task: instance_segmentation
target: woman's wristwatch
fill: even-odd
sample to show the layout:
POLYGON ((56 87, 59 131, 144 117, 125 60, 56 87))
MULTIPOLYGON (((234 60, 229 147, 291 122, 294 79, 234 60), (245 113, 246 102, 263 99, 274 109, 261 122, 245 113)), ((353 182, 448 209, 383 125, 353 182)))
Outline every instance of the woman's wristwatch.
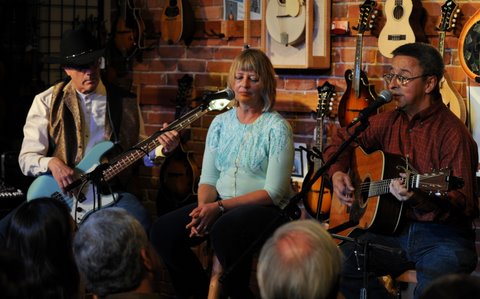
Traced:
POLYGON ((222 216, 225 212, 225 207, 223 205, 222 200, 218 200, 217 203, 221 214, 222 216))

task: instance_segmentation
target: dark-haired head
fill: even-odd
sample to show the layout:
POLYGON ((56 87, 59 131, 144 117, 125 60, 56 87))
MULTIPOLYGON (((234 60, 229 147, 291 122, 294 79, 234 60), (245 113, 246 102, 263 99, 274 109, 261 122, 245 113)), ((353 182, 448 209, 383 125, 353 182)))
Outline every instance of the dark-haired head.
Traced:
POLYGON ((41 294, 59 294, 71 296, 78 292, 79 282, 79 273, 73 255, 72 243, 75 225, 66 204, 56 199, 50 198, 42 198, 24 202, 13 214, 8 227, 6 244, 7 248, 16 252, 22 257, 27 273, 27 284, 29 289, 37 293, 38 298, 43 298, 41 294), (43 291, 35 290, 36 287, 43 291))
MULTIPOLYGON (((415 58, 418 62, 423 71, 423 74, 426 75, 434 76, 437 78, 437 82, 442 82, 441 81, 444 75, 445 67, 443 59, 440 53, 436 48, 429 44, 417 42, 418 43, 409 43, 398 47, 392 52, 393 56, 406 56, 415 58)), ((433 90, 434 95, 438 97, 440 94, 439 87, 439 83, 433 90)))

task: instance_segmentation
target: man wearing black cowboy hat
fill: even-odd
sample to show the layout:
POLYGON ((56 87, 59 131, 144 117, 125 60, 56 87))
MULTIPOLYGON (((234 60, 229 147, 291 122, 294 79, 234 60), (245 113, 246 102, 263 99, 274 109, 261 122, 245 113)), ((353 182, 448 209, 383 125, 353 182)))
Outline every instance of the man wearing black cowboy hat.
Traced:
MULTIPOLYGON (((139 220, 148 231, 150 220, 145 209, 133 194, 126 192, 131 174, 124 170, 118 175, 114 172, 116 164, 100 164, 107 169, 99 171, 98 162, 104 162, 104 156, 108 158, 119 157, 119 153, 131 153, 135 145, 145 137, 141 113, 135 96, 129 92, 109 84, 101 78, 100 66, 104 50, 100 48, 92 34, 83 26, 78 29, 65 32, 62 37, 59 57, 49 57, 46 62, 60 64, 69 78, 58 83, 36 96, 29 111, 24 128, 24 137, 19 159, 20 168, 25 175, 33 176, 46 175, 35 180, 28 192, 30 197, 49 196, 56 191, 64 195, 62 199, 68 203, 68 198, 75 198, 70 205, 74 219, 80 223, 101 205, 123 207, 139 220), (81 181, 76 173, 78 169, 89 174, 81 181), (79 191, 86 194, 84 199, 79 191), (42 181, 44 176, 50 180, 42 181), (78 186, 71 190, 72 184, 78 186), (105 195, 100 197, 99 190, 105 195), (108 184, 96 184, 101 181, 108 184), (106 170, 114 170, 108 174, 106 170), (113 178, 107 176, 113 173, 113 178)), ((167 154, 179 144, 179 133, 171 130, 157 138, 161 147, 144 150, 150 160, 155 155, 167 154)))

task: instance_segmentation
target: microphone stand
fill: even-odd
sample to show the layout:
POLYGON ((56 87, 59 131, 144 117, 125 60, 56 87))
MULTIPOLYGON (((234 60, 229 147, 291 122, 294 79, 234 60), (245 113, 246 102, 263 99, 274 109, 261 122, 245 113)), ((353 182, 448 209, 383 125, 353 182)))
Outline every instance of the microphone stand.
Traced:
MULTIPOLYGON (((362 241, 355 238, 348 237, 332 233, 331 236, 334 238, 344 241, 353 242, 358 246, 362 246, 362 253, 358 253, 355 249, 354 253, 356 256, 359 255, 363 256, 363 269, 362 274, 363 278, 362 287, 360 290, 360 294, 359 299, 367 299, 368 279, 368 265, 369 251, 368 253, 369 248, 373 248, 388 252, 397 255, 401 255, 402 251, 401 249, 391 247, 379 244, 373 243, 367 240, 366 241, 362 241)), ((360 266, 357 258, 357 264, 360 271, 360 266)))
MULTIPOLYGON (((300 192, 290 199, 289 203, 285 209, 289 212, 293 212, 293 214, 288 216, 292 219, 296 219, 300 216, 300 212, 295 210, 293 206, 297 206, 300 200, 304 199, 307 193, 312 187, 315 182, 335 163, 340 155, 369 125, 368 118, 365 117, 360 119, 360 125, 356 126, 354 131, 347 140, 344 141, 337 150, 316 172, 309 181, 304 183, 300 192)), ((323 194, 319 195, 323 197, 323 194)))

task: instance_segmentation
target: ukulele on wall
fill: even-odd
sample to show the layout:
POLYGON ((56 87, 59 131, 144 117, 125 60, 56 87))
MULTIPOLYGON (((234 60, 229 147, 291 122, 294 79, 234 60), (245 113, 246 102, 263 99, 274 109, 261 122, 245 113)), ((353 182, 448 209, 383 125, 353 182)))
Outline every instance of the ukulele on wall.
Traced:
POLYGON ((177 44, 183 39, 186 45, 190 44, 192 40, 194 32, 194 15, 193 10, 188 0, 166 0, 166 4, 162 12, 160 23, 162 39, 169 44, 177 44))
MULTIPOLYGON (((443 102, 447 105, 454 114, 465 123, 467 118, 466 106, 463 98, 458 91, 453 85, 452 81, 448 73, 445 71, 444 76, 440 82, 440 93, 441 93, 443 102)), ((452 0, 447 0, 443 6, 442 4, 442 18, 439 27, 437 28, 439 32, 439 51, 443 58, 445 49, 445 40, 446 32, 451 31, 455 27, 457 15, 460 11, 457 4, 452 0)))
POLYGON ((361 70, 363 36, 364 32, 372 28, 373 26, 373 19, 377 12, 375 9, 376 3, 375 1, 367 0, 360 7, 360 16, 357 28, 352 28, 358 31, 357 38, 354 70, 347 70, 345 73, 345 79, 347 83, 347 88, 340 101, 338 109, 338 117, 341 127, 345 126, 352 122, 357 117, 359 112, 370 104, 376 97, 374 86, 369 84, 367 76, 365 72, 361 70))
MULTIPOLYGON (((305 181, 308 182, 312 180, 318 170, 322 167, 323 163, 321 153, 323 150, 325 137, 326 137, 324 124, 326 119, 330 116, 334 115, 333 107, 333 103, 335 95, 335 86, 326 81, 321 87, 317 87, 319 97, 319 101, 317 109, 315 133, 315 144, 311 153, 307 152, 308 167, 308 171, 306 175, 305 181), (317 153, 314 156, 313 152, 317 153)), ((303 203, 308 214, 316 219, 325 220, 327 219, 330 211, 331 197, 331 192, 329 186, 327 187, 322 177, 321 177, 311 185, 309 190, 302 190, 302 194, 306 194, 303 203)), ((305 183, 302 187, 307 186, 305 183)))
POLYGON ((387 20, 379 35, 378 42, 378 47, 381 54, 386 57, 391 58, 393 57, 392 52, 394 50, 399 46, 405 44, 415 42, 415 34, 410 24, 409 19, 413 9, 413 4, 412 0, 386 0, 384 7, 384 12, 387 20))

